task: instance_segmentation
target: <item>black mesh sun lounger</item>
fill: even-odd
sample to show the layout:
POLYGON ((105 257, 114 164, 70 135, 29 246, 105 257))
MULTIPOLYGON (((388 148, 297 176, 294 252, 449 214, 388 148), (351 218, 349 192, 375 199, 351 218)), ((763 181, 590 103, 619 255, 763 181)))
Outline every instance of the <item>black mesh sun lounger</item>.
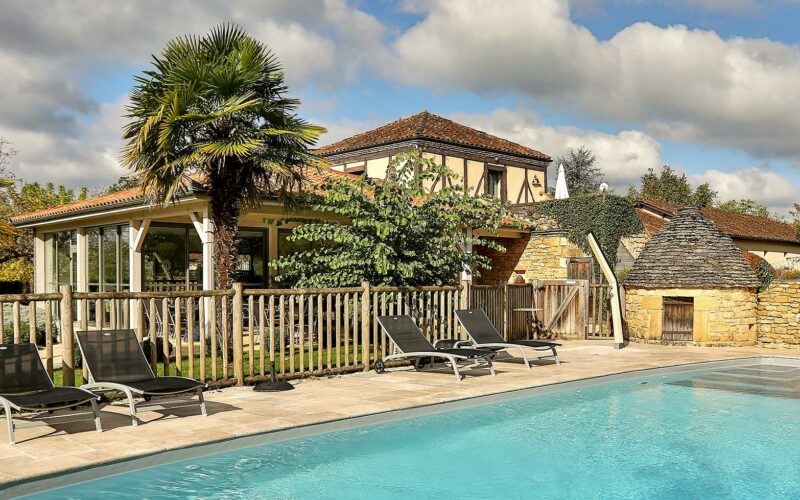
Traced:
POLYGON ((71 421, 93 419, 98 433, 102 430, 97 402, 98 396, 88 391, 73 387, 55 387, 42 362, 35 345, 30 344, 0 344, 0 398, 6 417, 9 443, 14 444, 14 429, 37 425, 47 425, 46 421, 27 422, 15 424, 12 418, 12 410, 32 412, 32 416, 47 412, 48 415, 55 410, 71 408, 87 403, 91 404, 92 411, 70 415, 44 417, 55 422, 63 423, 71 421))
POLYGON ((498 350, 519 349, 526 366, 530 369, 532 368, 527 351, 532 350, 538 352, 547 351, 547 355, 537 355, 535 359, 554 358, 557 364, 561 364, 556 349, 562 344, 551 342, 532 340, 518 340, 506 341, 493 325, 483 310, 479 309, 471 309, 469 310, 456 310, 455 314, 459 322, 466 331, 472 342, 472 346, 479 348, 485 348, 498 350))
POLYGON ((89 382, 81 387, 95 392, 120 391, 126 395, 133 425, 138 425, 137 410, 166 409, 198 404, 203 415, 207 415, 203 394, 204 383, 190 378, 170 376, 156 377, 147 361, 133 330, 98 330, 77 332, 78 343, 88 372, 89 382), (180 400, 163 401, 159 404, 146 407, 136 405, 134 397, 142 397, 147 403, 152 397, 177 395, 196 391, 198 397, 198 401, 184 399, 180 400))
POLYGON ((444 359, 446 365, 451 367, 458 381, 462 379, 459 369, 460 364, 468 363, 460 368, 488 368, 492 375, 496 375, 491 360, 495 352, 473 348, 454 348, 438 349, 433 346, 414 322, 410 316, 404 315, 402 316, 381 316, 377 318, 378 322, 400 352, 388 356, 376 362, 376 371, 381 374, 385 368, 385 362, 395 360, 405 359, 434 358, 444 359))

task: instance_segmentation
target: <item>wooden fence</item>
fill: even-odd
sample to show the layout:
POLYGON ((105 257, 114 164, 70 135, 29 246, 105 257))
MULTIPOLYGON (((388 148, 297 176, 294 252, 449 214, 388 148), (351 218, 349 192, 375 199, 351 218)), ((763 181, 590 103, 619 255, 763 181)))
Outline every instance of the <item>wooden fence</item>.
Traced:
POLYGON ((375 287, 363 282, 362 287, 322 289, 272 289, 244 290, 241 283, 226 291, 201 291, 73 293, 70 286, 61 286, 58 293, 27 295, 0 295, 0 327, 4 343, 23 343, 30 339, 43 348, 42 359, 57 385, 80 385, 84 380, 73 332, 88 329, 134 329, 155 373, 199 378, 219 387, 266 379, 273 364, 280 377, 285 379, 369 370, 377 360, 392 352, 394 347, 379 328, 377 316, 409 313, 432 342, 441 338, 464 338, 452 311, 467 305, 464 286, 407 288, 375 287))
POLYGON ((496 328, 510 340, 524 339, 539 336, 553 338, 607 339, 612 337, 608 284, 591 284, 586 280, 560 280, 535 280, 531 283, 523 285, 484 285, 471 287, 470 300, 470 307, 484 309, 496 328), (533 312, 519 311, 519 309, 533 309, 533 312))

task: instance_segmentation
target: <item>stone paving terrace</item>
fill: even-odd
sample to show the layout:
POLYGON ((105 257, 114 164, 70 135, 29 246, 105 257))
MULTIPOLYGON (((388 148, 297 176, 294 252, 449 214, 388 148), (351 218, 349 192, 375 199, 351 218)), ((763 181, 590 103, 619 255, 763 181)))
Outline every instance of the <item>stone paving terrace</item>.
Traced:
POLYGON ((3 433, 0 448, 0 484, 7 483, 178 448, 311 424, 383 412, 628 371, 706 361, 761 356, 783 356, 800 358, 800 350, 765 349, 757 347, 713 348, 632 344, 622 350, 614 350, 609 344, 596 341, 571 341, 559 351, 562 363, 559 367, 550 361, 543 361, 531 371, 515 360, 499 360, 496 364, 497 376, 493 377, 484 371, 466 371, 467 377, 458 384, 450 371, 424 372, 418 373, 409 368, 398 368, 379 376, 375 372, 299 382, 294 391, 283 393, 256 393, 246 387, 207 392, 209 417, 200 416, 196 406, 165 412, 140 413, 142 424, 132 427, 124 405, 105 406, 102 411, 104 433, 95 433, 92 421, 19 429, 16 433, 17 445, 7 445, 3 433))

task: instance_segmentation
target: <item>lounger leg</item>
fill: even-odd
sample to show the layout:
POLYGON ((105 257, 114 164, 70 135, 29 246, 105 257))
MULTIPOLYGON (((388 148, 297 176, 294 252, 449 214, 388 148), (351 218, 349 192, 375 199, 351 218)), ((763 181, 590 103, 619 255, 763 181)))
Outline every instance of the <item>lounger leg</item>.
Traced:
POLYGON ((129 390, 125 390, 124 392, 127 398, 131 417, 132 422, 132 426, 138 426, 137 412, 134 400, 133 394, 129 390))
POLYGON ((10 406, 7 401, 3 401, 3 406, 7 422, 8 440, 10 445, 15 445, 14 432, 14 425, 10 406))
POLYGON ((93 398, 90 402, 92 407, 92 410, 94 414, 94 420, 97 433, 98 432, 102 432, 102 429, 100 417, 99 408, 96 400, 93 398))
POLYGON ((532 366, 530 361, 527 355, 526 351, 524 347, 519 347, 523 359, 528 369, 531 370, 532 366))
POLYGON ((496 374, 491 358, 487 357, 485 358, 484 358, 488 365, 490 372, 494 377, 496 374))
POLYGON ((553 356, 555 359, 557 365, 560 365, 560 361, 555 347, 551 347, 552 353, 553 351, 553 356))
POLYGON ((201 413, 203 416, 207 416, 207 410, 205 402, 203 393, 202 388, 198 387, 197 390, 199 401, 200 403, 201 413))
POLYGON ((451 363, 453 371, 456 377, 458 382, 461 382, 462 378, 458 368, 457 362, 454 358, 450 357, 446 358, 449 359, 451 363))

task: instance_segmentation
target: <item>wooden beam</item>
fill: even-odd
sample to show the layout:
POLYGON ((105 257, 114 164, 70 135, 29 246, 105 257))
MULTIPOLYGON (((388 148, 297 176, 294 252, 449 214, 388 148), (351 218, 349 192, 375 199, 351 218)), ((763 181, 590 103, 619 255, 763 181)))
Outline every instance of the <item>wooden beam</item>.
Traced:
POLYGON ((207 240, 207 235, 204 229, 203 224, 200 218, 196 212, 192 211, 188 213, 195 229, 200 239, 201 243, 205 244, 207 240))
POLYGON ((135 252, 137 253, 141 252, 143 245, 144 240, 149 230, 151 219, 145 217, 142 221, 137 234, 133 246, 135 252))

